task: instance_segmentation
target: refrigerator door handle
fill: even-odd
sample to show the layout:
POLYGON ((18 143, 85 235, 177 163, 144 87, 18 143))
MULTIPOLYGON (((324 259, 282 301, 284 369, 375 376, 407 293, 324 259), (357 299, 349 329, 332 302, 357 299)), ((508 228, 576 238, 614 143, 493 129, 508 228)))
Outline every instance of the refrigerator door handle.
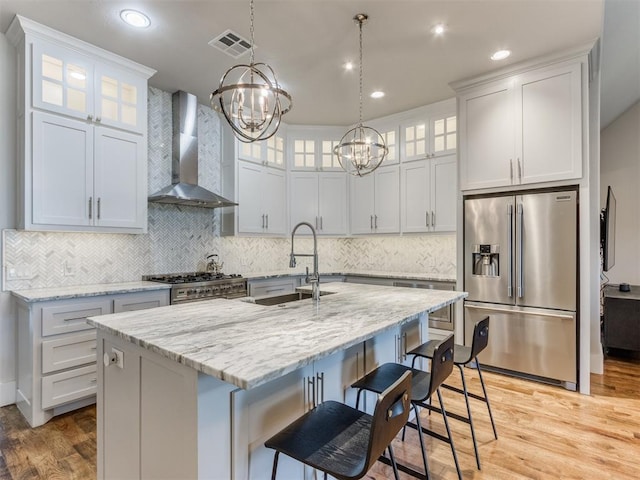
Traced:
POLYGON ((557 311, 546 311, 542 309, 528 309, 528 311, 515 310, 512 308, 501 308, 499 305, 487 306, 483 304, 475 302, 465 302, 465 307, 474 308, 472 309, 481 310, 513 314, 522 313, 530 313, 539 316, 549 317, 563 319, 573 319, 576 315, 573 313, 561 313, 557 311))
POLYGON ((517 222, 519 231, 518 233, 519 239, 518 258, 516 267, 517 269, 517 294, 518 298, 523 298, 523 250, 524 246, 523 231, 523 206, 521 202, 517 206, 517 222))
POLYGON ((508 297, 513 297, 513 277, 512 279, 513 271, 513 205, 509 203, 507 211, 509 232, 508 251, 508 257, 509 261, 508 268, 508 280, 507 293, 508 297))

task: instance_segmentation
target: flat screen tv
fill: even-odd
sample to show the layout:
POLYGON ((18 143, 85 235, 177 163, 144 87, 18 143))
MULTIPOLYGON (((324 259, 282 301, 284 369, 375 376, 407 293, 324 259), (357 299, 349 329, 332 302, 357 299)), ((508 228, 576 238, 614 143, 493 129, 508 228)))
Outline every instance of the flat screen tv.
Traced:
POLYGON ((616 215, 616 199, 610 185, 607 192, 606 207, 602 210, 601 221, 601 246, 603 254, 603 269, 605 272, 610 270, 615 265, 615 237, 616 215))

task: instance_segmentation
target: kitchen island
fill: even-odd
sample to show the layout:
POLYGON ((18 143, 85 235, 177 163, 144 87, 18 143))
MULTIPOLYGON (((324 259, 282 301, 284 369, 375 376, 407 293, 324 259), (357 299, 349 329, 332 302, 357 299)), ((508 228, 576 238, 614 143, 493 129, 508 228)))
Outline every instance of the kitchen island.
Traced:
MULTIPOLYGON (((427 313, 466 297, 464 292, 412 289, 341 283, 321 284, 322 297, 318 304, 309 299, 269 306, 251 303, 252 299, 214 300, 90 318, 89 322, 98 328, 99 357, 104 359, 98 371, 98 478, 193 478, 222 479, 269 478, 273 454, 262 446, 265 439, 321 401, 332 399, 353 404, 354 393, 350 388, 351 383, 378 365, 390 361, 407 362, 406 352, 428 338, 427 313)), ((283 478, 304 478, 304 468, 296 462, 282 459, 279 472, 283 478)))

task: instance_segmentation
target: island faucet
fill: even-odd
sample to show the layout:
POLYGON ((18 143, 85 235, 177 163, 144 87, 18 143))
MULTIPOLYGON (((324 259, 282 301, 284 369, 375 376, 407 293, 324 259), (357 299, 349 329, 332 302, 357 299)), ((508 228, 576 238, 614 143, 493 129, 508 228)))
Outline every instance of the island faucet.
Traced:
POLYGON ((309 276, 309 267, 306 268, 306 282, 312 284, 312 298, 318 302, 320 297, 319 290, 318 256, 317 249, 317 236, 314 228, 309 222, 300 222, 293 228, 291 236, 291 241, 290 268, 294 268, 296 265, 296 256, 313 257, 313 274, 309 276), (314 243, 313 248, 313 254, 298 254, 294 253, 294 237, 297 229, 302 226, 308 226, 313 235, 313 239, 314 243))

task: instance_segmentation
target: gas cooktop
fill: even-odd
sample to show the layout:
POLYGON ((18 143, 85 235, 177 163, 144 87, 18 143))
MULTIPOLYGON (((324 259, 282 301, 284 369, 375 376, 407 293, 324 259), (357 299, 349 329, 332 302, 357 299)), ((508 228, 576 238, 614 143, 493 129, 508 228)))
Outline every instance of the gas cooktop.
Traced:
POLYGON ((229 274, 209 272, 192 272, 188 273, 160 274, 143 276, 143 280, 174 284, 178 284, 203 282, 241 278, 243 277, 238 274, 229 274))

